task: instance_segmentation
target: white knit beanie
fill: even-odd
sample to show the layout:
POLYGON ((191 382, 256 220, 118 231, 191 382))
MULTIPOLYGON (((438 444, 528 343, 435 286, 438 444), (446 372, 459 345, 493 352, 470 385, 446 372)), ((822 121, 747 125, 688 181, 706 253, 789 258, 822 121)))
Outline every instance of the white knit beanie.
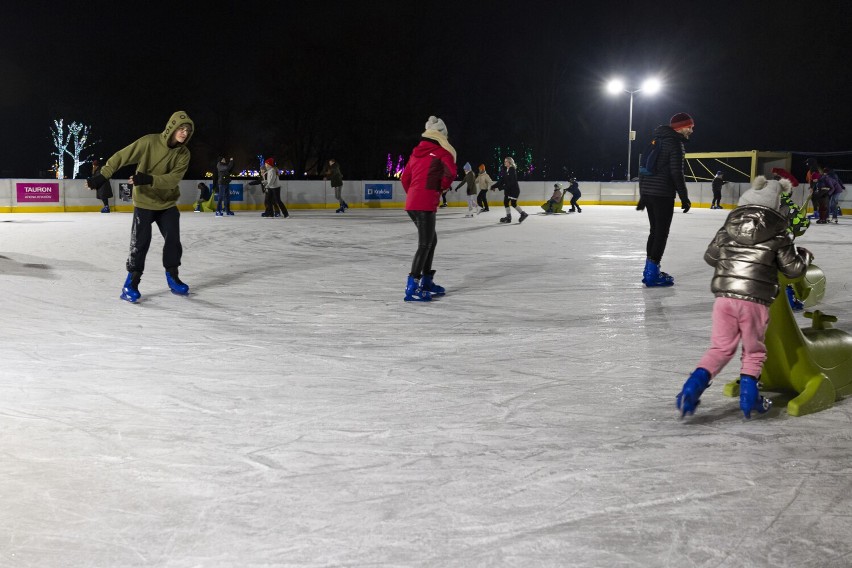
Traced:
POLYGON ((751 205, 759 205, 771 208, 776 211, 780 211, 781 207, 780 195, 785 192, 789 192, 792 188, 791 183, 787 180, 775 181, 777 180, 768 180, 763 176, 757 176, 752 184, 752 187, 743 193, 738 202, 738 206, 751 205))
POLYGON ((448 136, 447 129, 443 120, 434 116, 430 116, 425 125, 425 130, 434 130, 442 133, 446 137, 448 136))

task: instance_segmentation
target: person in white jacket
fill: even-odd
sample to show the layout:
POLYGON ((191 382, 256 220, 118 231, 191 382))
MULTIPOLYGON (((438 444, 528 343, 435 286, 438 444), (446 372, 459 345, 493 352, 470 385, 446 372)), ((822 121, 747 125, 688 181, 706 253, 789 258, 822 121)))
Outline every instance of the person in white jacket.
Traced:
POLYGON ((281 200, 281 193, 280 182, 278 174, 278 169, 275 165, 275 159, 270 157, 265 160, 264 165, 261 171, 262 178, 262 184, 266 193, 265 198, 265 210, 262 216, 271 218, 282 216, 287 219, 290 216, 285 205, 281 200))
POLYGON ((489 206, 487 198, 487 192, 489 188, 493 183, 493 181, 487 173, 486 168, 484 164, 479 164, 479 172, 475 179, 475 184, 479 191, 477 198, 477 203, 481 208, 478 213, 486 212, 489 211, 489 206))

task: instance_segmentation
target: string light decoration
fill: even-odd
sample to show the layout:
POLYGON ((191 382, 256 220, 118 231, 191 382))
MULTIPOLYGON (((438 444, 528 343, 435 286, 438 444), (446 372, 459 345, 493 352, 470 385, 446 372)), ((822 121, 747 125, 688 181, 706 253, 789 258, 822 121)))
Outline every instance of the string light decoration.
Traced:
POLYGON ((405 159, 403 155, 399 155, 398 158, 394 175, 394 177, 399 178, 402 174, 405 168, 405 159))
POLYGON ((505 147, 495 146, 493 150, 493 156, 496 167, 495 171, 499 172, 503 166, 503 162, 506 157, 512 157, 516 162, 518 178, 531 177, 538 169, 535 163, 534 158, 533 149, 522 142, 520 153, 510 146, 505 147), (518 157, 519 153, 521 157, 518 157))
POLYGON ((405 169, 405 156, 399 154, 395 164, 391 153, 387 153, 386 169, 386 177, 399 179, 404 171, 405 169))
POLYGON ((67 152, 68 144, 70 140, 70 133, 66 135, 64 128, 64 119, 54 119, 54 126, 51 130, 52 139, 55 150, 52 154, 55 158, 54 164, 56 179, 64 179, 64 157, 67 152))

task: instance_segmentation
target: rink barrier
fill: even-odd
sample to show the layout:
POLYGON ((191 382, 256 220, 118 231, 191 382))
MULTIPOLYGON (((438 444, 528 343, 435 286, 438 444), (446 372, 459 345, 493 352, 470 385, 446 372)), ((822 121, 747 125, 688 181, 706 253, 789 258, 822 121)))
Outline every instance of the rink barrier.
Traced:
MULTIPOLYGON (((95 192, 85 187, 85 180, 25 179, 0 178, 0 213, 89 212, 99 212, 103 204, 95 198, 95 192)), ((343 182, 342 197, 352 209, 400 209, 404 207, 405 195, 399 180, 355 180, 343 182)), ((290 209, 337 209, 338 204, 334 199, 334 191, 327 180, 282 180, 282 199, 290 209)), ((579 201, 581 206, 596 205, 612 205, 635 206, 638 200, 638 182, 579 182, 582 195, 579 201)), ((240 196, 240 200, 232 198, 231 208, 236 211, 259 211, 264 209, 264 195, 260 187, 248 185, 248 180, 238 180, 231 183, 232 195, 240 196)), ((520 205, 535 208, 547 201, 552 194, 554 183, 568 184, 565 180, 520 182, 521 192, 520 205)), ((199 194, 197 186, 200 181, 210 186, 209 180, 185 180, 180 183, 179 208, 184 211, 192 211, 199 194)), ((712 200, 711 182, 686 183, 692 207, 709 207, 712 200)), ((722 188, 722 205, 731 209, 750 184, 729 182, 722 188)), ((119 198, 119 184, 128 180, 111 180, 114 196, 109 202, 114 211, 132 211, 132 204, 119 198)), ((448 204, 455 207, 465 207, 468 201, 465 192, 449 191, 448 204)), ((489 206, 500 208, 503 202, 503 192, 488 191, 489 206)), ((794 198, 799 204, 804 200, 805 188, 803 184, 794 189, 794 198)), ((845 215, 852 198, 846 199, 843 193, 840 203, 845 215)), ((567 193, 566 206, 570 197, 567 193)))

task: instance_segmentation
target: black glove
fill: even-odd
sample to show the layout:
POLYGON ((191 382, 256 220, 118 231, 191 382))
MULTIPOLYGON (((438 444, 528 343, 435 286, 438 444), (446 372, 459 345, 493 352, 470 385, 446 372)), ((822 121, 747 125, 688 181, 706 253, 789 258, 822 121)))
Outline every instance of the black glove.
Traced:
POLYGON ((690 210, 691 206, 691 202, 687 199, 686 200, 682 200, 681 205, 682 208, 684 213, 686 213, 690 210))
POLYGON ((98 188, 104 184, 107 180, 104 176, 100 174, 96 174, 95 176, 87 178, 87 183, 86 181, 88 187, 93 190, 98 188))
POLYGON ((640 198, 636 206, 636 210, 638 211, 642 211, 645 209, 645 205, 641 197, 640 198))
POLYGON ((138 171, 132 176, 134 185, 138 186, 141 185, 151 185, 153 182, 153 177, 150 175, 138 171))

